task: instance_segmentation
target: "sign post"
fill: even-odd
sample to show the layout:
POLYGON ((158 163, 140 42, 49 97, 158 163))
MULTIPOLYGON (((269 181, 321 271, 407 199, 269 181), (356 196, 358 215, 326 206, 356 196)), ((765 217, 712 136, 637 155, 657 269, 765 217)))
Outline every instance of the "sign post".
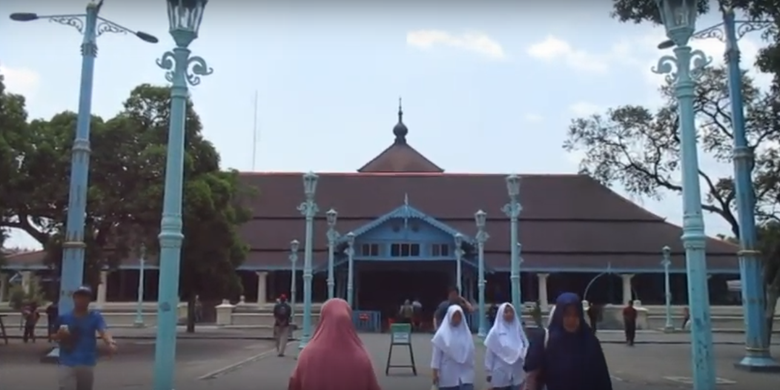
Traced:
POLYGON ((411 340, 412 330, 411 324, 391 324, 390 329, 391 343, 390 343, 386 365, 386 376, 389 375, 390 368, 411 368, 414 375, 416 376, 417 372, 414 358, 414 354, 411 340), (406 364, 402 365, 392 365, 391 361, 393 350, 395 346, 405 346, 408 348, 410 359, 410 365, 406 364))

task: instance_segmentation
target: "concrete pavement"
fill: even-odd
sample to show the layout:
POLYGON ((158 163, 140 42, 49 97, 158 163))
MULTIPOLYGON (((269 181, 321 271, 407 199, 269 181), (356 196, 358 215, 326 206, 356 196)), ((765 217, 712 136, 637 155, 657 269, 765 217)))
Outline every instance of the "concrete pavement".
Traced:
MULTIPOLYGON (((666 389, 690 388, 689 380, 691 375, 690 346, 681 344, 628 346, 606 343, 604 349, 610 366, 615 390, 666 389)), ((416 334, 412 339, 418 376, 413 376, 410 369, 394 369, 389 376, 385 376, 385 365, 388 352, 389 334, 362 334, 361 338, 372 356, 376 374, 384 390, 401 389, 429 389, 431 384, 429 367, 431 358, 430 335, 416 334)), ((297 361, 292 357, 279 358, 272 354, 219 376, 206 379, 195 385, 199 389, 240 389, 251 388, 261 381, 266 389, 284 389, 297 361)), ((776 390, 780 376, 772 374, 746 373, 733 368, 733 364, 742 356, 742 347, 730 345, 718 345, 715 349, 717 372, 720 384, 718 389, 776 390)), ((481 363, 483 359, 484 348, 478 342, 477 355, 477 389, 486 388, 481 363)), ((409 364, 410 360, 405 347, 396 347, 393 356, 393 364, 409 364)), ((780 348, 775 348, 773 356, 780 356, 780 348)))

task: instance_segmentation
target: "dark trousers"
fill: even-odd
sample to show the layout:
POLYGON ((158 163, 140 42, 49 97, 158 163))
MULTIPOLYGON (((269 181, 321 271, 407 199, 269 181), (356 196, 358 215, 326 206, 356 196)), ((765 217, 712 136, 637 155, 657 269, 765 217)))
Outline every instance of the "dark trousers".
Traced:
POLYGON ((636 322, 634 321, 626 320, 624 325, 625 329, 626 342, 630 345, 634 345, 635 338, 636 332, 636 322))
POLYGON ((27 343, 29 339, 33 341, 31 342, 36 342, 35 333, 35 324, 25 324, 23 331, 23 342, 27 343))
POLYGON ((594 334, 596 334, 597 330, 597 326, 598 318, 591 318, 593 317, 589 318, 590 321, 590 325, 594 334))

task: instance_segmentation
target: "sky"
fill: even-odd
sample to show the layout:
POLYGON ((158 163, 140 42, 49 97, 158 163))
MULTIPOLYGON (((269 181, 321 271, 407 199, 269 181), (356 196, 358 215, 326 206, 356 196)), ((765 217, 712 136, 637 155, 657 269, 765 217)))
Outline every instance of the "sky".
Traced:
MULTIPOLYGON (((570 120, 621 105, 634 104, 657 107, 663 77, 650 72, 662 53, 655 46, 665 39, 662 26, 622 24, 610 17, 611 2, 562 0, 542 2, 503 0, 398 1, 218 0, 207 4, 199 37, 191 46, 193 54, 203 56, 215 72, 190 91, 205 132, 221 154, 223 167, 246 171, 353 172, 392 143, 399 96, 403 98, 404 120, 409 129, 408 143, 450 173, 577 173, 580 156, 563 151, 562 146, 570 120)), ((30 118, 49 118, 57 112, 77 109, 80 69, 80 37, 73 27, 41 20, 22 23, 8 20, 6 13, 83 14, 86 0, 7 0, 0 3, 0 70, 10 91, 26 95, 30 118)), ((132 88, 140 83, 165 84, 164 73, 154 61, 173 47, 164 0, 105 1, 100 16, 131 29, 157 35, 159 44, 149 44, 131 35, 101 34, 94 83, 93 113, 107 118, 117 114, 132 88)), ((668 193, 661 200, 631 199, 675 224, 681 224, 681 198, 668 193)), ((758 32, 740 40, 743 63, 764 87, 771 78, 752 69, 756 53, 764 45, 758 32)), ((696 41, 692 44, 722 63, 723 45, 718 40, 696 41)), ((718 217, 707 215, 705 219, 707 234, 729 233, 728 226, 718 217)), ((36 248, 36 240, 14 230, 9 245, 36 248)), ((729 175, 732 169, 701 156, 703 170, 729 175)), ((719 14, 702 16, 697 25, 702 28, 719 23, 719 14)))

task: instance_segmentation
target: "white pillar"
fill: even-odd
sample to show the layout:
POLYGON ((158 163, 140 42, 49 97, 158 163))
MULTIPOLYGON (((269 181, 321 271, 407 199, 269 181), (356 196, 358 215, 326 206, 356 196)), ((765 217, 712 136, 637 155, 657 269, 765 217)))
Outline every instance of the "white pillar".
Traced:
POLYGON ((267 303, 266 285, 267 279, 267 272, 256 272, 258 277, 257 294, 257 301, 258 305, 262 305, 267 303))
POLYGON ((32 280, 32 272, 30 271, 23 271, 21 272, 22 278, 22 287, 25 294, 29 294, 31 290, 32 280))
POLYGON ((8 284, 9 276, 8 274, 0 272, 0 303, 5 302, 6 298, 6 292, 8 284))
POLYGON ((632 290, 631 279, 633 278, 634 274, 621 274, 622 282, 622 303, 625 304, 632 300, 632 295, 633 297, 632 290))
POLYGON ((548 310, 549 306, 548 293, 547 284, 547 280, 550 274, 542 273, 537 274, 538 282, 538 295, 541 309, 544 311, 548 310))
POLYGON ((100 271, 100 282, 98 286, 97 295, 97 300, 96 307, 102 308, 106 302, 107 290, 107 283, 108 271, 100 271))

